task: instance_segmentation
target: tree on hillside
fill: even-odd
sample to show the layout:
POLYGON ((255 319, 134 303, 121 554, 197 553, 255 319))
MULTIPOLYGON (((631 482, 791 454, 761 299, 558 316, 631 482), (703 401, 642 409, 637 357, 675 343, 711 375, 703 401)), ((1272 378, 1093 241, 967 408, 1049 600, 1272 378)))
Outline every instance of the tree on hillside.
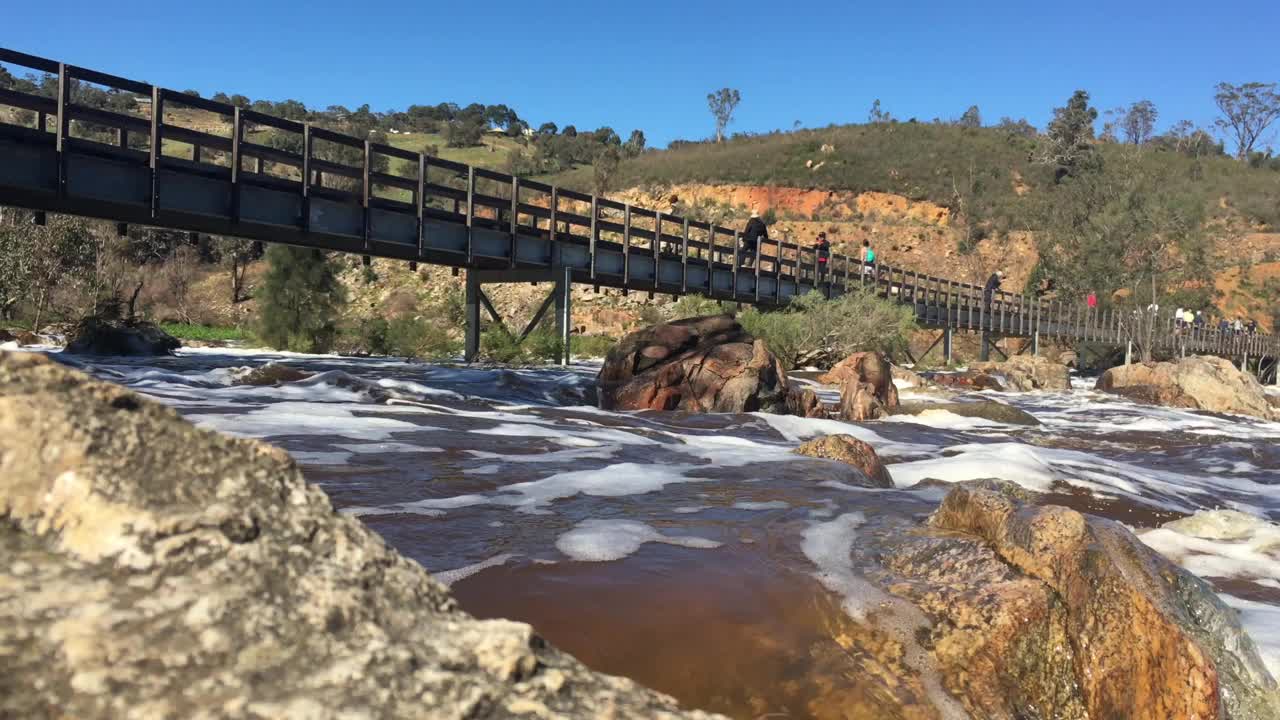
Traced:
POLYGON ((1273 122, 1280 117, 1280 95, 1277 91, 1277 84, 1254 82, 1238 85, 1222 82, 1216 86, 1215 101, 1222 115, 1216 122, 1217 127, 1232 137, 1236 144, 1236 157, 1241 160, 1247 159, 1257 143, 1273 122))
POLYGON ((1136 145, 1143 145, 1151 139, 1158 115, 1157 109, 1150 100, 1141 100, 1130 105, 1123 115, 1120 120, 1120 127, 1124 134, 1126 142, 1136 145))
POLYGON ((724 132, 728 124, 732 122, 733 115, 741 99, 739 90, 726 87, 707 95, 709 109, 715 119, 716 129, 716 142, 722 142, 724 138, 724 132))
POLYGON ((35 225, 26 213, 14 210, 13 215, 0 223, 0 318, 11 318, 14 309, 20 302, 30 305, 33 328, 38 331, 44 320, 55 289, 63 282, 91 263, 92 256, 90 229, 86 221, 72 216, 49 215, 44 226, 35 225))
POLYGON ((996 128, 1014 136, 1029 138, 1034 138, 1037 134, 1037 129, 1024 118, 1020 118, 1016 120, 1009 117, 1002 117, 996 128))
POLYGON ((593 166, 593 182, 595 194, 603 194, 610 190, 612 180, 620 164, 621 157, 617 146, 607 145, 597 153, 593 166))
POLYGON ((272 244, 266 255, 269 265, 261 290, 257 293, 259 318, 258 335, 271 347, 302 352, 324 352, 331 348, 337 333, 336 323, 340 308, 346 301, 346 293, 325 253, 319 250, 272 244))
POLYGON ((245 297, 244 289, 247 269, 250 262, 255 259, 257 244, 253 241, 228 237, 218 238, 217 253, 218 261, 229 271, 231 303, 235 304, 241 302, 245 297))
POLYGON ((629 157, 635 157, 639 155, 644 151, 646 144, 646 139, 644 134, 640 129, 633 130, 623 147, 625 154, 629 157))
POLYGON ((972 105, 965 111, 956 123, 957 126, 968 128, 978 128, 982 126, 981 114, 977 105, 972 105))
POLYGON ((889 112, 882 109, 881 102, 878 98, 874 100, 868 115, 868 122, 872 124, 887 123, 892 122, 893 118, 889 112))
POLYGON ((1094 124, 1098 116, 1097 110, 1089 105, 1089 93, 1083 90, 1076 90, 1065 106, 1054 109, 1054 117, 1050 122, 1035 156, 1037 162, 1056 166, 1055 177, 1059 181, 1078 172, 1080 168, 1096 155, 1092 142, 1094 138, 1094 124))

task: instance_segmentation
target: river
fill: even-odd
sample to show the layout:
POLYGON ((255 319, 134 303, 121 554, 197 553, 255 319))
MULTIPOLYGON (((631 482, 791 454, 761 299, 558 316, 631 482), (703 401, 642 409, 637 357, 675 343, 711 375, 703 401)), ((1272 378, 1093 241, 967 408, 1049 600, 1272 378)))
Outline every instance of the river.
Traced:
MULTIPOLYGON (((202 349, 167 358, 66 358, 95 374, 169 404, 201 427, 270 441, 288 450, 341 511, 355 516, 449 585, 469 613, 531 622, 548 639, 598 670, 627 676, 674 695, 686 704, 745 718, 825 718, 872 692, 867 678, 840 670, 832 630, 876 601, 876 591, 859 579, 854 551, 860 529, 885 518, 921 518, 933 510, 952 481, 998 477, 1047 494, 1049 500, 1125 522, 1155 549, 1214 584, 1256 640, 1272 673, 1280 677, 1280 423, 1138 405, 1090 391, 1091 381, 1078 378, 1071 393, 984 394, 1030 411, 1043 425, 1013 426, 936 411, 863 424, 759 414, 606 413, 584 403, 598 365, 524 370, 470 368, 232 349, 202 349), (793 455, 800 441, 839 431, 869 441, 887 463, 896 488, 862 488, 844 465, 793 455), (272 360, 318 374, 273 388, 234 385, 244 370, 272 360)), ((905 399, 929 400, 908 387, 900 386, 905 399)))

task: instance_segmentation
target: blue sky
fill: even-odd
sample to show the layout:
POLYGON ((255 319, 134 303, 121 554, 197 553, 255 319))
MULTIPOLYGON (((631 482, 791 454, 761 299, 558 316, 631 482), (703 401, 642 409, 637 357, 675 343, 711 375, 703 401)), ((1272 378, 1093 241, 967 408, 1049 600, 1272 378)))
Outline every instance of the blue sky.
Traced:
POLYGON ((1077 87, 1090 91, 1099 110, 1150 98, 1160 111, 1160 129, 1182 118, 1208 125, 1214 119, 1213 85, 1220 81, 1280 81, 1280 2, 1172 3, 1147 0, 1083 7, 1075 4, 992 2, 843 3, 683 2, 606 3, 581 1, 448 3, 386 2, 129 2, 127 10, 96 2, 11 3, 0 26, 0 45, 182 90, 219 91, 275 100, 296 98, 311 106, 370 104, 376 111, 444 101, 506 103, 535 125, 548 121, 591 129, 607 124, 623 135, 641 127, 652 145, 712 134, 705 94, 722 86, 739 88, 743 99, 731 131, 764 131, 863 121, 874 98, 897 118, 954 118, 976 103, 987 121, 1024 116, 1039 128, 1077 87))

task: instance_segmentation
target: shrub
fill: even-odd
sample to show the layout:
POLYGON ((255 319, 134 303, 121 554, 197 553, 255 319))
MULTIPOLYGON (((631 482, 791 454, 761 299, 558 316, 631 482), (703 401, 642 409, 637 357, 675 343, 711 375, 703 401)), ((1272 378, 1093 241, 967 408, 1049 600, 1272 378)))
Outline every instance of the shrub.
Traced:
POLYGON ((681 297, 667 307, 667 315, 671 320, 693 317, 700 317, 730 312, 734 304, 712 299, 699 294, 689 294, 681 297))
POLYGON ((605 335, 571 335, 570 340, 571 354, 578 357, 595 358, 603 358, 616 343, 618 339, 605 335))
POLYGON ((340 307, 346 302, 346 295, 326 255, 318 250, 273 244, 266 253, 269 267, 258 295, 258 336, 271 347, 301 352, 325 352, 331 348, 337 336, 336 320, 340 307))
POLYGON ((789 369, 813 362, 831 362, 857 351, 878 351, 893 353, 905 347, 910 333, 916 329, 912 312, 908 307, 880 298, 870 293, 856 292, 831 300, 825 299, 820 293, 812 292, 794 300, 785 308, 767 311, 751 308, 738 315, 738 320, 748 332, 763 340, 789 369))

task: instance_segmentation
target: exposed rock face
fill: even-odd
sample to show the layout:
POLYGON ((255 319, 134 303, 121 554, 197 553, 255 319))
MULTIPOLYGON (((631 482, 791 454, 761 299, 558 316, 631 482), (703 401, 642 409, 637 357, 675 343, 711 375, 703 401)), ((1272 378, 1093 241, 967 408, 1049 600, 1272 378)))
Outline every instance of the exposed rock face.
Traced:
POLYGON ((812 388, 797 389, 793 388, 788 397, 788 409, 790 414, 808 418, 829 418, 831 414, 827 406, 823 403, 812 388))
POLYGON ((540 640, 528 625, 500 620, 478 621, 460 611, 445 588, 354 519, 336 514, 322 490, 306 483, 288 454, 268 445, 196 429, 168 408, 30 354, 0 353, 0 599, 0 716, 28 718, 308 718, 707 717, 679 711, 671 699, 623 679, 597 674, 540 640))
POLYGON ((1019 408, 1007 404, 989 400, 981 401, 953 402, 942 402, 936 403, 926 402, 904 403, 894 410, 892 414, 920 415, 930 412, 944 411, 965 417, 978 418, 1009 424, 1035 426, 1041 424, 1034 416, 1019 408))
POLYGON ((826 384, 839 384, 841 388, 841 398, 840 415, 843 420, 862 421, 881 417, 898 405, 898 393, 894 384, 891 366, 883 355, 873 352, 861 352, 852 354, 825 374, 819 377, 819 382, 826 384))
MULTIPOLYGON (((1217 599, 1210 586, 1161 557, 1120 524, 1056 506, 1023 506, 996 492, 958 488, 952 491, 930 520, 931 527, 974 535, 1015 572, 1051 591, 1050 603, 1033 612, 1043 624, 1043 630, 1028 625, 1009 639, 1022 644, 1027 636, 1053 640, 1065 635, 1070 644, 1059 651, 1044 646, 1037 654, 1049 661, 1057 651, 1077 687, 1079 703, 1092 718, 1263 718, 1280 711, 1280 696, 1250 640, 1240 628, 1233 611, 1217 599)), ((1027 667, 1028 672, 1049 673, 1051 669, 1027 667)), ((1040 688, 1023 682, 1024 689, 1033 692, 1040 688)))
MULTIPOLYGON (((1013 719, 1020 718, 1162 720, 1263 719, 1280 713, 1280 694, 1230 608, 1220 602, 1209 586, 1146 547, 1121 525, 1061 507, 1026 504, 1000 489, 956 487, 923 528, 894 526, 892 520, 872 521, 859 531, 854 560, 866 562, 866 576, 909 609, 885 610, 905 622, 918 610, 931 625, 913 632, 927 659, 916 665, 939 675, 942 685, 972 717, 1013 719)), ((868 625, 851 622, 840 631, 851 640, 850 657, 869 654, 892 657, 868 625)), ((881 662, 882 671, 898 679, 886 684, 891 688, 912 688, 913 672, 881 662)), ((928 713, 881 713, 883 717, 938 717, 928 713)), ((897 690, 896 703, 921 702, 897 690)))
POLYGON ((651 326, 631 333, 610 349, 596 381, 600 408, 612 410, 680 410, 698 412, 787 412, 788 385, 785 369, 763 342, 752 337, 729 315, 720 315, 682 320, 651 326))
POLYGON ((916 387, 924 387, 930 383, 924 377, 913 371, 897 365, 891 365, 891 374, 893 379, 908 383, 916 387))
POLYGON ((865 442, 847 434, 837 434, 814 439, 804 443, 796 449, 796 453, 811 457, 839 461, 857 468, 863 472, 875 487, 893 488, 892 478, 872 446, 865 442))
POLYGON ((1139 401, 1169 406, 1247 415, 1268 419, 1280 418, 1280 414, 1269 404, 1264 390, 1254 377, 1238 370, 1226 359, 1194 355, 1174 362, 1147 363, 1113 367, 1102 374, 1095 385, 1097 390, 1114 393, 1139 401))
POLYGON ((166 355, 181 347, 181 342, 153 324, 145 321, 119 321, 96 318, 87 318, 77 325, 72 332, 65 350, 68 354, 87 355, 108 355, 147 356, 166 355))
POLYGON ((970 370, 965 372, 947 373, 935 373, 927 376, 930 381, 938 385, 959 390, 991 390, 999 392, 1004 391, 1004 386, 998 379, 988 373, 970 370))
POLYGON ((1036 390, 1061 391, 1070 389, 1070 375, 1066 365, 1053 362, 1042 356, 1015 355, 1004 362, 975 363, 969 367, 973 371, 998 375, 1004 379, 1005 389, 1024 392, 1036 390))

